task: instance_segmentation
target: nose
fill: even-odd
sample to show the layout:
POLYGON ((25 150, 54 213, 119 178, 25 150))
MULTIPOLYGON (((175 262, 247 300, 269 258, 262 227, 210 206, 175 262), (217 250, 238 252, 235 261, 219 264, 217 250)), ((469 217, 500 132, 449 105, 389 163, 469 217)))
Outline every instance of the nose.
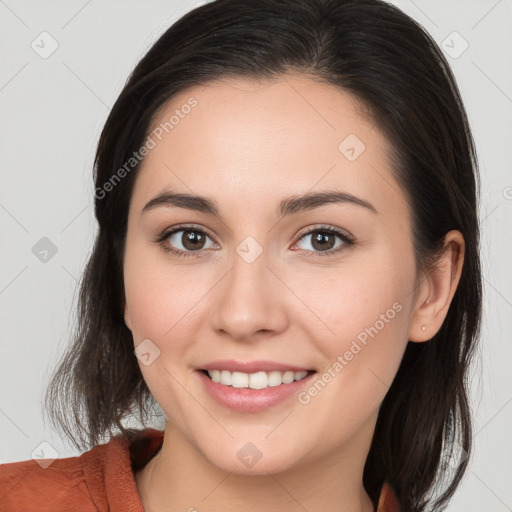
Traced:
POLYGON ((236 252, 232 259, 232 266, 225 276, 217 286, 217 292, 215 312, 213 319, 213 327, 219 332, 239 341, 246 341, 262 333, 275 334, 286 329, 289 319, 286 309, 287 300, 286 295, 287 289, 271 267, 271 262, 264 251, 258 258, 251 262, 245 259, 236 252))

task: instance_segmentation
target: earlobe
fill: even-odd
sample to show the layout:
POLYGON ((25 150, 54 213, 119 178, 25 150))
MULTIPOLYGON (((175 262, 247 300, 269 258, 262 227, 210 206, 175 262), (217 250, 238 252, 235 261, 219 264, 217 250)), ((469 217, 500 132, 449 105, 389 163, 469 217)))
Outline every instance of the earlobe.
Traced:
POLYGON ((445 236, 444 249, 442 254, 433 267, 424 278, 421 284, 415 311, 409 332, 409 340, 413 342, 422 342, 430 340, 440 329, 448 312, 452 300, 460 280, 464 258, 464 240, 460 231, 452 230, 445 236))

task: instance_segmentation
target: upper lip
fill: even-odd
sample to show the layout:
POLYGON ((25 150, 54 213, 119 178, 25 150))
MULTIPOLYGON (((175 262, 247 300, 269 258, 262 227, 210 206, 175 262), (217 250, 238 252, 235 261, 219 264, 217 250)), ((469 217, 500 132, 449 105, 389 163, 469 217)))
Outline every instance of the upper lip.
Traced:
POLYGON ((225 360, 217 360, 199 367, 198 369, 211 370, 225 370, 233 372, 239 372, 251 374, 261 371, 282 371, 280 372, 291 371, 297 372, 306 371, 310 371, 312 369, 273 361, 263 360, 244 361, 225 360))

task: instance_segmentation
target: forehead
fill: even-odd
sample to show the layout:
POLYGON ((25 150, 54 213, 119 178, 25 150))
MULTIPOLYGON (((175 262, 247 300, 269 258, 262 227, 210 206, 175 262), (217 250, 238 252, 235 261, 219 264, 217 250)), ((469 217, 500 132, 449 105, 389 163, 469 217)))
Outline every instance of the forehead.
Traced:
POLYGON ((342 190, 370 199, 379 210, 387 210, 392 205, 404 209, 402 193, 392 174, 389 144, 355 97, 337 86, 304 76, 291 74, 275 79, 258 81, 236 78, 218 80, 183 90, 166 103, 158 112, 148 132, 155 145, 142 162, 132 200, 140 202, 168 188, 214 197, 229 199, 231 203, 236 200, 247 208, 261 208, 282 197, 326 188, 342 190))

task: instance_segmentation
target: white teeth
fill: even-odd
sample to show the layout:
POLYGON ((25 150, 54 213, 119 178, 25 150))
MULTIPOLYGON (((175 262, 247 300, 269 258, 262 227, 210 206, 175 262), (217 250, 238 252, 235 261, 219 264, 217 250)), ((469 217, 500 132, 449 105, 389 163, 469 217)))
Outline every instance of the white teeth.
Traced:
POLYGON ((286 371, 283 376, 282 379, 283 384, 287 384, 293 382, 295 377, 294 376, 294 372, 290 371, 286 371))
POLYGON ((308 373, 307 371, 303 371, 301 372, 294 372, 294 379, 297 380, 301 380, 305 377, 306 377, 308 373))
POLYGON ((298 372, 288 371, 284 372, 276 371, 267 372, 261 371, 251 374, 240 372, 232 372, 225 370, 208 370, 208 374, 214 382, 233 387, 240 388, 263 389, 284 384, 288 384, 294 381, 302 380, 307 375, 307 371, 298 372))
POLYGON ((244 387, 245 388, 249 386, 249 375, 244 373, 238 372, 232 372, 231 377, 231 385, 234 387, 240 388, 244 387))
POLYGON ((282 384, 282 373, 278 371, 272 371, 267 374, 268 376, 268 385, 272 387, 277 386, 282 384))
POLYGON ((268 387, 268 378, 266 373, 262 371, 249 375, 248 386, 252 389, 263 389, 268 387))
POLYGON ((220 380, 219 382, 225 385, 231 385, 232 383, 232 376, 231 372, 224 370, 220 372, 220 380))

